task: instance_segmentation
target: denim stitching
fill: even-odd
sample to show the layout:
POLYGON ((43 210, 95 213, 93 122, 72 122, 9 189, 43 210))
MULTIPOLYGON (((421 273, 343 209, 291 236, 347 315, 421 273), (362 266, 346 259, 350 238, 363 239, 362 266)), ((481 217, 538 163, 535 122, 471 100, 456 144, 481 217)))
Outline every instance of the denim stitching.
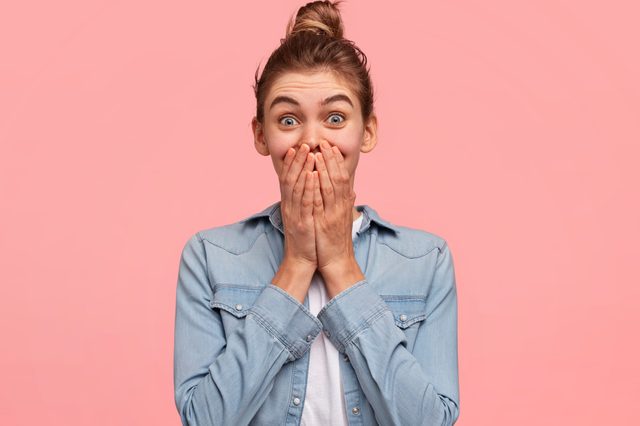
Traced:
POLYGON ((228 253, 238 256, 236 255, 241 255, 246 253, 250 251, 253 247, 257 241, 262 235, 267 234, 267 229, 262 232, 257 234, 256 238, 251 242, 246 250, 239 252, 234 252, 220 245, 215 243, 208 239, 204 237, 201 237, 202 239, 203 240, 214 246, 220 248, 228 253))
POLYGON ((260 325, 265 328, 267 332, 277 339, 287 350, 295 356, 297 355, 297 351, 292 351, 293 345, 290 345, 287 339, 278 332, 263 316, 255 311, 251 310, 247 312, 246 318, 252 318, 260 325))
POLYGON ((338 302, 335 301, 340 300, 340 299, 361 286, 368 282, 366 278, 364 279, 359 281, 354 284, 350 287, 344 290, 337 296, 331 299, 318 313, 318 317, 332 305, 338 302))
POLYGON ((408 256, 400 252, 383 241, 377 240, 377 244, 383 245, 387 247, 391 250, 395 252, 408 259, 417 259, 425 256, 432 252, 435 249, 439 248, 437 245, 428 250, 426 253, 412 257, 413 256, 408 256))
POLYGON ((389 309, 384 307, 381 309, 377 310, 370 316, 363 321, 350 333, 343 338, 344 343, 341 342, 343 348, 347 345, 352 343, 352 340, 359 334, 363 331, 371 327, 371 326, 375 320, 383 316, 385 311, 389 309))
POLYGON ((319 321, 316 316, 313 315, 304 305, 299 303, 299 301, 289 294, 289 293, 277 286, 272 284, 268 285, 272 287, 266 287, 281 293, 285 296, 290 300, 295 302, 298 306, 297 307, 298 310, 303 312, 306 316, 313 320, 318 325, 322 328, 322 323, 318 324, 319 321))

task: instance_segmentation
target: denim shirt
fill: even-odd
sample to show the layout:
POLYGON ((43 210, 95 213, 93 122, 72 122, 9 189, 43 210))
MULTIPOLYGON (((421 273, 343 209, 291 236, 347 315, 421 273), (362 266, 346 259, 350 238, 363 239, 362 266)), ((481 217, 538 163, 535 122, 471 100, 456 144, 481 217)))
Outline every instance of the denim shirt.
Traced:
POLYGON ((384 220, 369 205, 357 205, 356 209, 365 215, 353 241, 356 260, 365 277, 331 299, 315 317, 309 310, 307 296, 302 304, 288 293, 271 283, 283 259, 284 239, 279 200, 260 212, 234 223, 195 232, 182 248, 177 282, 174 339, 174 377, 175 403, 183 425, 299 425, 303 411, 311 344, 322 331, 339 351, 340 372, 349 425, 453 425, 459 416, 459 397, 457 339, 457 295, 452 254, 445 240, 430 232, 396 225, 384 220))

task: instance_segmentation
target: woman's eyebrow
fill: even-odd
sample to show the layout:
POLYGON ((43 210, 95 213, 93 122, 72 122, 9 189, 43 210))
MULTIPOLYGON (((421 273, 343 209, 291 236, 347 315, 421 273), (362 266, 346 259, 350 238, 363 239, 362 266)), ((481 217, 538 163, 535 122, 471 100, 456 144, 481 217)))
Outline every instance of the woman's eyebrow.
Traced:
MULTIPOLYGON (((353 104, 351 100, 347 95, 341 94, 337 94, 324 99, 321 103, 323 106, 329 103, 340 101, 344 101, 348 103, 353 107, 353 104)), ((282 95, 275 97, 271 104, 269 108, 273 108, 275 104, 282 103, 289 103, 297 106, 301 106, 298 101, 288 96, 282 95)))
POLYGON ((351 100, 347 95, 341 94, 337 94, 327 98, 321 102, 321 105, 325 105, 332 102, 343 101, 349 103, 353 108, 353 104, 351 100))

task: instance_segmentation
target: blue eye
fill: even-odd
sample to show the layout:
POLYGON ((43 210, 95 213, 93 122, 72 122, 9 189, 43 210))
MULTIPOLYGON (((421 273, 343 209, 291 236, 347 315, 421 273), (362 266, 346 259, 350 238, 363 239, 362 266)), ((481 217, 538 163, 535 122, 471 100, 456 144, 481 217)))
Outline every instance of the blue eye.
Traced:
POLYGON ((338 124, 342 123, 345 119, 344 118, 341 114, 331 114, 330 117, 330 122, 333 124, 338 124), (342 120, 336 121, 331 119, 331 117, 338 117, 342 120))
POLYGON ((293 117, 287 116, 280 118, 280 123, 285 125, 286 126, 290 126, 295 124, 294 122, 296 121, 293 117))

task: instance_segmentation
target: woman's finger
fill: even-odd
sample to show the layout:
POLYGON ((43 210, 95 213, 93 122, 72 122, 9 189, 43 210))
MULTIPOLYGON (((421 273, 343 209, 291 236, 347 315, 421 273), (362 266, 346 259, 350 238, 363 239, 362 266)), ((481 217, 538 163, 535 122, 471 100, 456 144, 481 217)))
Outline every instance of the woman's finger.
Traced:
POLYGON ((292 217, 298 220, 302 217, 301 206, 302 201, 302 197, 304 193, 305 183, 307 176, 307 171, 313 171, 313 155, 308 152, 307 158, 303 166, 302 172, 300 173, 292 192, 291 203, 291 211, 292 217))
POLYGON ((333 148, 334 150, 336 160, 341 178, 341 185, 343 188, 342 193, 345 200, 350 201, 353 196, 353 192, 350 186, 350 177, 345 164, 344 159, 341 153, 338 148, 334 146, 333 148))
POLYGON ((335 200, 341 200, 343 195, 343 189, 341 183, 341 177, 336 159, 336 154, 333 148, 337 149, 337 147, 332 147, 328 142, 322 142, 321 145, 327 171, 332 184, 335 195, 335 200))
POLYGON ((290 198, 293 189, 295 185, 299 178, 300 173, 304 166, 307 159, 310 148, 307 144, 303 144, 297 151, 295 155, 289 168, 284 176, 284 186, 286 191, 288 191, 288 197, 290 198))
MULTIPOLYGON (((282 203, 281 208, 286 215, 289 216, 293 205, 293 190, 299 178, 300 171, 304 163, 307 154, 304 153, 304 144, 297 149, 293 148, 294 152, 293 156, 289 160, 289 165, 284 173, 281 177, 281 193, 282 203)), ((283 165, 283 171, 286 169, 283 165)))
POLYGON ((287 151, 284 157, 280 173, 281 183, 284 183, 284 177, 286 176, 295 156, 296 152, 295 148, 291 147, 287 150, 287 151))
POLYGON ((324 155, 320 153, 317 156, 317 165, 319 181, 320 190, 324 205, 324 209, 329 210, 333 210, 333 206, 335 205, 335 195, 334 188, 328 173, 325 160, 324 155))
POLYGON ((313 192, 314 196, 313 209, 314 220, 319 221, 323 219, 324 215, 324 204, 322 196, 320 190, 320 180, 318 171, 314 171, 313 174, 314 189, 313 192))
POLYGON ((287 187, 287 178, 291 165, 296 157, 297 151, 295 148, 289 148, 284 158, 282 167, 281 168, 279 176, 281 196, 281 208, 286 206, 287 208, 290 203, 290 191, 287 187))
POLYGON ((316 172, 311 170, 305 169, 304 172, 306 174, 305 181, 304 193, 302 197, 301 206, 301 217, 303 221, 307 222, 313 222, 314 196, 315 196, 314 187, 315 184, 314 175, 316 172))

